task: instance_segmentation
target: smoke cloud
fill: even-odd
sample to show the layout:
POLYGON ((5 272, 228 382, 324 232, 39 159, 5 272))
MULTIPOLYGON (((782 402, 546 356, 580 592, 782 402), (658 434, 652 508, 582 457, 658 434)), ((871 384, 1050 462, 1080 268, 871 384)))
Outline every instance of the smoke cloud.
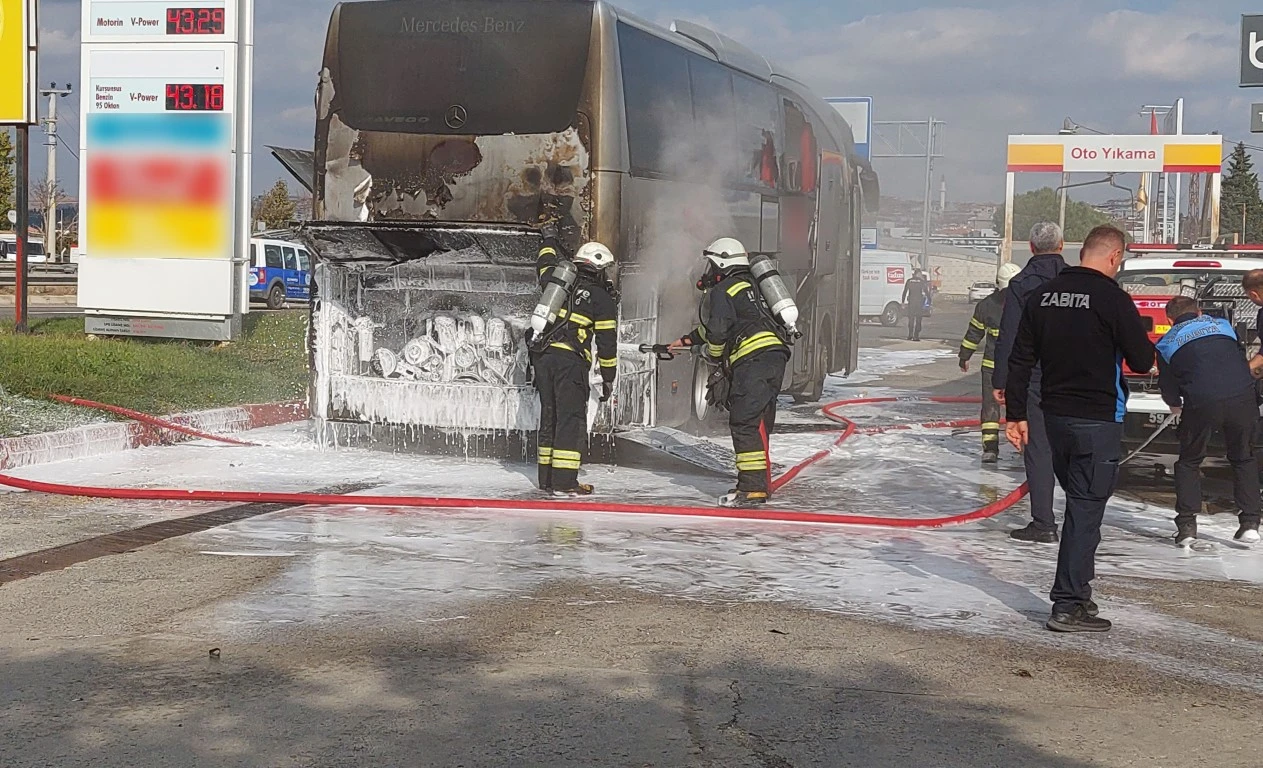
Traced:
MULTIPOLYGON (((700 297, 694 283, 704 269, 703 248, 718 237, 735 237, 751 250, 758 250, 760 203, 759 194, 731 190, 734 181, 756 161, 754 152, 742 153, 741 145, 759 147, 759 136, 746 136, 746 142, 738 142, 738 128, 752 124, 752 120, 697 115, 690 121, 669 118, 682 112, 669 103, 653 111, 660 116, 656 132, 665 142, 659 151, 660 163, 671 172, 671 182, 640 183, 652 189, 636 258, 659 298, 659 335, 674 338, 696 327, 700 297)), ((691 111, 686 105, 684 115, 691 111)))

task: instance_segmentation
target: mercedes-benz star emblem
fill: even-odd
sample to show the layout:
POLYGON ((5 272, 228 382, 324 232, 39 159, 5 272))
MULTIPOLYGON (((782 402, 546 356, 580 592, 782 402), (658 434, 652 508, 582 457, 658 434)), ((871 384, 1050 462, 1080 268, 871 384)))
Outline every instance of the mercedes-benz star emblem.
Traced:
POLYGON ((467 122, 467 113, 465 108, 460 105, 453 105, 446 111, 445 121, 448 127, 452 129, 459 129, 467 122))

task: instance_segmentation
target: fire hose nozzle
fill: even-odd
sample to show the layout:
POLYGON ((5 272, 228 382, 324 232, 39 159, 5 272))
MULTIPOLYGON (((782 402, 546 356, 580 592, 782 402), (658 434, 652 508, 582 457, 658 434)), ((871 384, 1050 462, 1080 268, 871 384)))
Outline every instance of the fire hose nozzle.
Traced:
POLYGON ((650 353, 655 354, 658 359, 664 361, 675 360, 675 353, 669 349, 669 346, 664 344, 640 344, 639 351, 646 354, 650 353))

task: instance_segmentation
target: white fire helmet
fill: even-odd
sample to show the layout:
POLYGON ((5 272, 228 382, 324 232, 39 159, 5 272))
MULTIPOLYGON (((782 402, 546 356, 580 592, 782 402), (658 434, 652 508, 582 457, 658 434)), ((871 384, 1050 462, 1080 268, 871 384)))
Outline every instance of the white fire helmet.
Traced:
POLYGON ((740 241, 733 238, 719 238, 713 242, 703 251, 703 255, 720 270, 725 270, 739 266, 748 267, 750 263, 747 251, 740 241))
POLYGON ((1021 272, 1021 268, 1012 262, 1008 262, 999 267, 996 278, 996 284, 998 289, 1002 290, 1008 286, 1011 280, 1021 272))
POLYGON ((576 252, 573 258, 574 262, 580 265, 585 265, 599 271, 613 265, 614 257, 611 251, 605 246, 598 242, 589 242, 582 245, 576 252))

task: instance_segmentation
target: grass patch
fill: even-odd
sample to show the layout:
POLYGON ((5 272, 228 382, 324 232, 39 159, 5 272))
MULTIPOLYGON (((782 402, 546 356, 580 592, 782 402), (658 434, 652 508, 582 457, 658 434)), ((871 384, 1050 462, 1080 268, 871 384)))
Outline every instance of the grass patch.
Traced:
POLYGON ((10 394, 37 398, 45 393, 70 395, 158 414, 252 403, 290 400, 303 397, 308 381, 306 344, 306 311, 297 311, 246 315, 242 339, 219 348, 210 343, 169 340, 107 338, 89 339, 84 335, 82 319, 57 319, 33 323, 31 335, 14 335, 11 322, 0 328, 0 386, 10 394))

